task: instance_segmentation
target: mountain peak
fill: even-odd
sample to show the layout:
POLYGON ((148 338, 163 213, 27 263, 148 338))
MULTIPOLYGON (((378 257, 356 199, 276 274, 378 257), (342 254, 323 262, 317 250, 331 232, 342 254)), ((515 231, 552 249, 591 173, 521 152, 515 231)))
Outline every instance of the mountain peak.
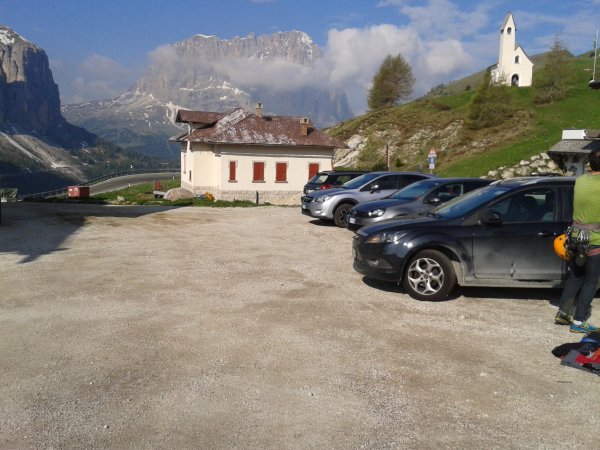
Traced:
POLYGON ((13 46, 16 44, 21 44, 25 43, 37 48, 36 46, 22 36, 20 35, 10 28, 0 24, 0 44, 7 46, 13 46))

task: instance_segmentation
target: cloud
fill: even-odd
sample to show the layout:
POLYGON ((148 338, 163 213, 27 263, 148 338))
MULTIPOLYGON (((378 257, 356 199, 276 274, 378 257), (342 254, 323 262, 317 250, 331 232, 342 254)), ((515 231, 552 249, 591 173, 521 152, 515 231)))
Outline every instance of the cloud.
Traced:
POLYGON ((465 72, 474 62, 460 41, 453 38, 424 40, 413 27, 399 27, 387 24, 360 29, 330 30, 324 56, 328 69, 330 85, 342 87, 348 97, 351 106, 356 113, 363 113, 366 108, 366 97, 374 76, 386 56, 401 54, 411 66, 416 79, 414 92, 416 96, 422 95, 434 85, 452 80, 453 75, 465 72))
POLYGON ((61 80, 61 88, 60 92, 62 104, 80 103, 91 100, 104 99, 116 97, 128 89, 139 74, 138 70, 128 68, 109 58, 97 54, 93 54, 77 65, 73 65, 61 60, 51 60, 50 64, 54 77, 61 80))
MULTIPOLYGON (((373 78, 386 55, 401 54, 411 66, 416 79, 414 97, 422 95, 432 87, 478 71, 496 62, 498 47, 498 32, 503 18, 505 0, 495 0, 484 2, 463 2, 448 0, 380 0, 375 7, 387 10, 390 23, 367 26, 355 26, 363 17, 353 12, 330 17, 327 21, 330 25, 326 43, 321 47, 322 57, 316 58, 311 66, 302 65, 287 59, 234 59, 210 60, 201 56, 182 60, 173 46, 167 45, 158 48, 149 54, 150 75, 154 66, 168 71, 172 79, 183 78, 183 83, 192 84, 198 72, 212 73, 242 89, 258 86, 281 89, 306 87, 344 89, 354 113, 365 112, 367 93, 373 78)), ((513 10, 519 29, 519 38, 529 56, 548 51, 557 36, 571 51, 578 54, 591 49, 597 26, 597 6, 600 0, 583 1, 574 0, 568 4, 556 4, 546 12, 513 10)), ((99 55, 92 55, 76 67, 59 60, 51 61, 52 70, 61 80, 61 95, 64 103, 114 97, 129 88, 141 71, 127 68, 113 60, 99 55)), ((270 3, 276 0, 247 0, 253 3, 270 3)))
POLYGON ((306 88, 315 88, 345 92, 352 110, 357 114, 366 111, 367 93, 373 78, 386 56, 401 54, 411 66, 416 79, 414 90, 415 97, 425 94, 432 86, 451 81, 458 74, 465 74, 475 63, 461 42, 455 38, 428 36, 422 37, 418 30, 410 26, 399 27, 391 24, 385 24, 364 28, 333 29, 329 31, 326 45, 321 49, 322 57, 314 59, 312 65, 304 65, 285 58, 218 58, 201 54, 183 57, 177 46, 162 46, 149 54, 150 64, 148 76, 152 77, 153 73, 169 79, 173 83, 188 87, 193 85, 195 79, 208 79, 212 75, 217 84, 225 80, 244 90, 263 87, 273 91, 306 88))
POLYGON ((489 13, 493 6, 493 2, 480 2, 472 11, 464 11, 459 8, 456 3, 448 0, 430 0, 426 3, 421 1, 413 2, 406 0, 388 0, 379 2, 378 7, 393 7, 397 9, 400 15, 405 17, 412 28, 422 35, 437 36, 441 39, 448 38, 461 38, 475 35, 489 25, 489 13))

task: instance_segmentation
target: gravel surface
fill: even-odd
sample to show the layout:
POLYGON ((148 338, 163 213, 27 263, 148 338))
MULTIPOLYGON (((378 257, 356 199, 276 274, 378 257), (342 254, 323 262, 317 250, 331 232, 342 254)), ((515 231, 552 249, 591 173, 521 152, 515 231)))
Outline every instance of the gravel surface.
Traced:
MULTIPOLYGON (((351 232, 315 222, 295 208, 264 207, 244 209, 179 208, 18 203, 1 205, 0 247, 0 448, 153 448, 338 448, 457 448, 597 448, 600 425, 600 377, 562 365, 550 352, 557 345, 582 338, 552 323, 560 290, 462 289, 446 302, 430 303, 412 300, 395 285, 366 281, 351 268, 351 232)), ((600 323, 600 306, 596 300, 591 322, 600 323)))

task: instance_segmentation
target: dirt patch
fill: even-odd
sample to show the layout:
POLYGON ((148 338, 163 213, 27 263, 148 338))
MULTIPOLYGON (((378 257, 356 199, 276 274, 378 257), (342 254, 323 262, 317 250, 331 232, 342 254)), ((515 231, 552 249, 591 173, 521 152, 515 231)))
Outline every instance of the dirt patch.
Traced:
MULTIPOLYGON (((598 377, 560 365, 550 352, 554 346, 581 338, 552 323, 559 291, 541 290, 464 289, 447 302, 427 303, 412 300, 393 284, 367 283, 352 268, 350 231, 311 222, 296 208, 241 208, 237 209, 23 204, 3 205, 0 229, 0 431, 0 448, 316 448, 594 448, 600 421, 598 377)), ((597 304, 591 322, 600 322, 597 304)))

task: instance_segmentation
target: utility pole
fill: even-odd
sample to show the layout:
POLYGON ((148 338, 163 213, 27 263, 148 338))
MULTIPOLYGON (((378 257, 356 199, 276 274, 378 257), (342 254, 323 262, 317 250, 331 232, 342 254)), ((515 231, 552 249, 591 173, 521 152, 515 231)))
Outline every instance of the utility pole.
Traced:
POLYGON ((385 148, 386 150, 386 160, 387 170, 390 171, 391 165, 391 156, 388 143, 385 148))

